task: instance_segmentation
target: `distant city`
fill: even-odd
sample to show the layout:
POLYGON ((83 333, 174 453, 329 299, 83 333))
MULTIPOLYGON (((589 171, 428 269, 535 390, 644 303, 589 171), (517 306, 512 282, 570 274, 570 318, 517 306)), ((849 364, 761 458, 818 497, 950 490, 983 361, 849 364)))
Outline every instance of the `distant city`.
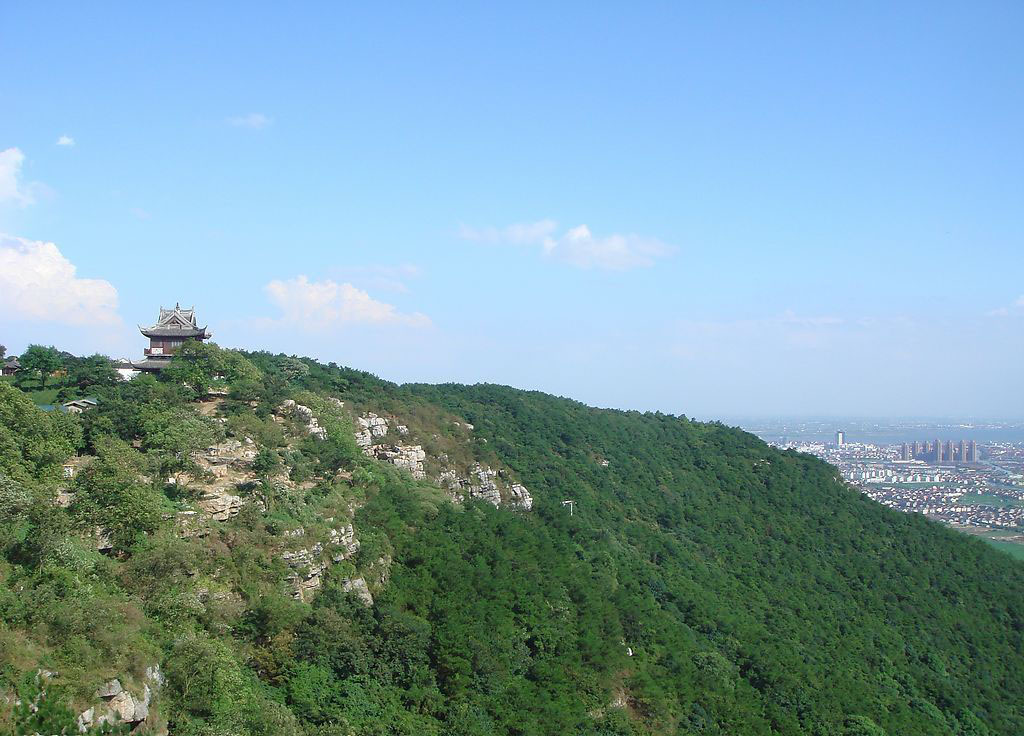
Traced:
POLYGON ((832 420, 832 427, 826 430, 827 420, 746 422, 746 428, 774 446, 812 454, 836 466, 846 481, 877 502, 903 512, 923 514, 966 533, 981 536, 997 546, 1018 545, 1017 554, 1024 554, 1024 423, 987 423, 869 422, 861 420, 847 424, 832 420))

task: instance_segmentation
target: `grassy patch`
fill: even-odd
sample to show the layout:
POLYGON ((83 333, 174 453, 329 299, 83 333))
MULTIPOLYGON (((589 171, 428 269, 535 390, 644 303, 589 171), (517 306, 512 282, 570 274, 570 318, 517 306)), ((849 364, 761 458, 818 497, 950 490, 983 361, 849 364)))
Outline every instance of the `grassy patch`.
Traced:
MULTIPOLYGON (((51 387, 44 390, 37 388, 31 389, 26 385, 19 389, 32 400, 37 405, 55 404, 59 386, 51 383, 51 387)), ((2 376, 0 380, 1 381, 14 385, 14 376, 2 376)), ((38 385, 38 382, 33 381, 32 385, 38 385)))
POLYGON ((1012 542, 994 540, 986 537, 986 540, 990 545, 1007 553, 1019 560, 1024 560, 1024 544, 1012 542))

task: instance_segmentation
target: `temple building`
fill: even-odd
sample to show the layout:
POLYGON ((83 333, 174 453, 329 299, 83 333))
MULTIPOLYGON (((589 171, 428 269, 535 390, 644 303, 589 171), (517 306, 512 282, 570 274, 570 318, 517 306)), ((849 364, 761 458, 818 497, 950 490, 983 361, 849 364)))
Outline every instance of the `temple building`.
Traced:
POLYGON ((157 323, 150 327, 139 326, 140 332, 150 340, 150 346, 144 350, 145 360, 133 362, 133 367, 138 370, 156 372, 161 370, 169 364, 171 358, 186 340, 195 340, 202 341, 211 337, 206 327, 197 326, 194 308, 183 309, 177 303, 174 309, 165 309, 161 307, 157 323))

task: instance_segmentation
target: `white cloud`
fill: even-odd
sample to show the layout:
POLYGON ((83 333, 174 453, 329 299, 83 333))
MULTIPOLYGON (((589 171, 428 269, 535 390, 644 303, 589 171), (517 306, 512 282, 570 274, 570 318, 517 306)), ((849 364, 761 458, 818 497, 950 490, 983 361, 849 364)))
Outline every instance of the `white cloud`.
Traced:
POLYGON ((548 219, 536 222, 515 224, 502 228, 491 227, 477 228, 461 225, 459 229, 460 237, 467 240, 489 244, 535 245, 543 242, 547 239, 551 238, 557 229, 557 223, 548 219))
POLYGON ((25 157, 20 149, 13 147, 0 152, 0 204, 11 203, 19 207, 25 207, 34 203, 35 199, 31 191, 32 187, 21 183, 21 167, 25 157))
POLYGON ((341 326, 358 324, 399 325, 421 327, 430 325, 429 317, 420 313, 407 314, 399 312, 395 306, 374 299, 366 292, 348 283, 338 283, 332 280, 310 281, 304 274, 290 280, 274 280, 266 285, 265 291, 271 302, 282 311, 281 318, 273 322, 290 324, 304 329, 323 330, 341 326))
POLYGON ((374 289, 400 293, 408 293, 409 289, 406 282, 418 278, 421 274, 420 266, 410 263, 403 263, 395 265, 382 265, 352 266, 330 269, 329 273, 335 277, 356 282, 374 289))
POLYGON ((75 140, 71 137, 66 135, 62 135, 56 140, 56 145, 61 146, 66 146, 70 147, 75 145, 75 140))
POLYGON ((254 129, 261 129, 266 127, 271 124, 272 120, 262 113, 253 112, 245 115, 227 118, 227 123, 232 126, 254 129))
POLYGON ((558 235, 558 223, 548 219, 535 222, 514 224, 503 228, 474 228, 463 225, 459 227, 459 235, 464 239, 485 244, 502 245, 540 246, 544 255, 580 268, 595 268, 607 270, 623 270, 640 267, 651 267, 658 259, 671 255, 675 249, 657 239, 638 235, 613 233, 605 236, 594 235, 586 224, 581 224, 558 235))
POLYGON ((60 251, 54 243, 30 240, 0 233, 0 317, 13 317, 17 319, 54 322, 71 325, 118 325, 121 321, 118 312, 118 292, 107 280, 79 278, 76 274, 76 268, 60 251))
POLYGON ((1020 313, 1024 308, 1024 295, 1020 295, 1011 305, 995 308, 987 312, 987 316, 996 317, 1004 317, 1020 313))

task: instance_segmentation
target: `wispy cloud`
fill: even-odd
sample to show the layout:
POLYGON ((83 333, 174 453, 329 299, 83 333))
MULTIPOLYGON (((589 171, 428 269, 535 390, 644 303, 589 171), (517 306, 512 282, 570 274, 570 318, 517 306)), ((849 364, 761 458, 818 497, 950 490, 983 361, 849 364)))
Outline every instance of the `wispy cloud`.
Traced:
POLYGON ((670 341, 670 352, 679 358, 702 361, 712 352, 716 352, 729 346, 735 347, 741 345, 753 346, 763 343, 771 344, 774 350, 830 350, 845 331, 866 329, 867 325, 861 320, 850 322, 834 315, 800 315, 789 309, 780 314, 729 320, 684 320, 677 322, 673 328, 674 340, 670 341), (717 346, 712 350, 711 345, 717 346))
POLYGON ((12 147, 0 152, 0 204, 12 204, 18 207, 25 207, 35 203, 33 192, 34 185, 23 183, 21 179, 21 170, 25 157, 20 148, 12 147))
POLYGON ((1016 314, 1024 314, 1024 295, 1022 295, 1010 304, 993 309, 987 312, 987 316, 996 317, 1004 317, 1016 314))
POLYGON ((346 282, 339 283, 332 280, 310 281, 307 276, 301 275, 287 280, 274 280, 266 285, 265 291, 270 301, 282 312, 279 318, 266 321, 270 324, 294 326, 304 330, 322 331, 355 324, 400 325, 418 327, 430 326, 430 319, 422 313, 402 313, 395 306, 375 299, 366 292, 346 282))
POLYGON ((116 325, 122 323, 118 313, 118 293, 112 284, 106 280, 79 278, 75 265, 68 260, 54 243, 30 240, 0 233, 0 312, 5 317, 27 320, 46 321, 72 325, 116 325))
POLYGON ((252 129, 256 130, 265 128, 272 123, 272 119, 261 113, 253 112, 241 116, 229 117, 226 122, 233 127, 239 127, 252 129))
POLYGON ((56 140, 56 145, 70 147, 75 145, 75 140, 71 137, 66 135, 62 135, 56 140))
POLYGON ((340 268, 330 269, 327 273, 336 278, 353 282, 370 288, 399 293, 409 293, 408 282, 419 277, 421 273, 420 267, 411 263, 402 263, 394 265, 382 265, 348 266, 340 268))
POLYGON ((655 238, 633 234, 621 234, 595 235, 585 223, 559 233, 558 224, 554 220, 546 219, 535 222, 514 224, 503 228, 489 227, 478 228, 465 225, 459 227, 459 236, 463 239, 484 244, 497 245, 532 246, 539 247, 544 256, 581 268, 589 269, 618 270, 653 266, 657 260, 671 255, 676 249, 655 238))

